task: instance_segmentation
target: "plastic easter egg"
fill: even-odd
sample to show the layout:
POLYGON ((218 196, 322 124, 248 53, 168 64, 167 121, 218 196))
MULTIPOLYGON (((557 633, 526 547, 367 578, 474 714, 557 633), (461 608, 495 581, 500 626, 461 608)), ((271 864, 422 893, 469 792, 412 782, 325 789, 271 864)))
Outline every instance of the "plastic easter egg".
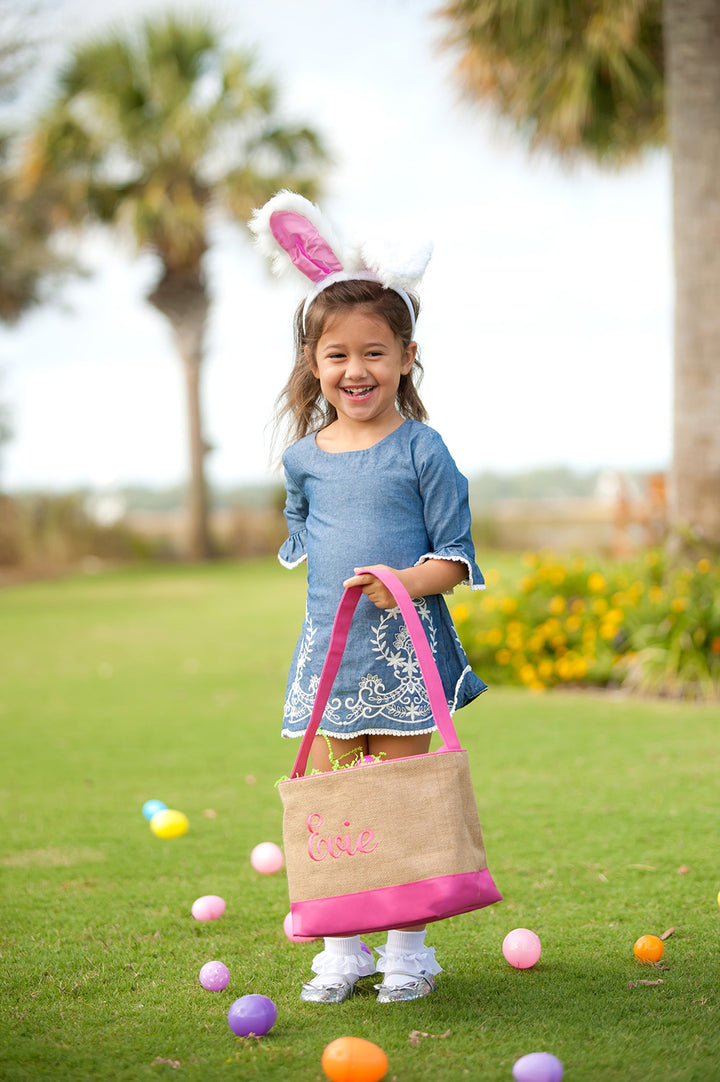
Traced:
POLYGON ((264 995, 252 994, 238 998, 231 1006, 228 1013, 228 1023, 231 1030, 237 1035, 243 1037, 265 1035, 274 1025, 277 1015, 277 1010, 273 1001, 264 995))
POLYGON ((524 1056, 515 1062, 512 1073, 517 1082, 560 1082, 563 1076, 563 1067, 561 1061, 552 1054, 545 1052, 536 1052, 524 1056))
POLYGON ((662 956, 664 952, 664 945, 662 940, 658 937, 654 935, 643 935, 635 942, 633 950, 636 958, 645 964, 657 962, 662 956))
POLYGON ((164 839, 173 839, 182 836, 187 832, 189 824, 187 817, 180 811, 169 809, 164 809, 155 813, 150 820, 150 828, 157 837, 164 839))
POLYGON ((210 991, 220 991, 226 988, 230 979, 230 973, 228 968, 220 961, 215 960, 204 964, 200 970, 199 977, 199 981, 203 988, 210 991))
POLYGON ((324 1072, 331 1082, 377 1082, 384 1077, 388 1068, 388 1060, 386 1054, 379 1046, 365 1039, 349 1036, 336 1039, 326 1046, 321 1056, 321 1065, 324 1072))
POLYGON ((142 813, 146 820, 150 821, 157 812, 167 810, 167 805, 159 799, 150 799, 143 804, 142 813))
POLYGON ((208 895, 197 898, 191 908, 192 916, 199 921, 204 921, 215 920, 222 916, 226 908, 226 901, 217 895, 208 895))
POLYGON ((295 935, 293 931, 292 920, 292 913, 288 912, 283 922, 283 928, 287 937, 291 942, 298 943, 313 942, 317 937, 310 937, 295 935))
POLYGON ((541 943, 539 937, 529 929, 519 928, 508 933, 503 941, 502 948, 503 955, 510 965, 519 969, 530 968, 536 964, 541 954, 541 943))
POLYGON ((250 855, 250 863, 254 870, 262 874, 273 874, 281 870, 284 864, 284 855, 282 850, 279 846, 272 842, 264 842, 255 846, 250 855))

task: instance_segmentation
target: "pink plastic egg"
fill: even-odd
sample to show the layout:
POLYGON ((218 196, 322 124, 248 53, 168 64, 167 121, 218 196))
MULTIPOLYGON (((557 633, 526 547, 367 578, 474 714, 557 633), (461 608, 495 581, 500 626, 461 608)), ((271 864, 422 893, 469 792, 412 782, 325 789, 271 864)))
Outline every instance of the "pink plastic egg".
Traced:
POLYGON ((255 846, 251 853, 250 859, 251 865, 256 872, 263 874, 273 874, 279 871, 284 865, 284 856, 281 848, 273 842, 264 842, 255 846))
POLYGON ((310 937, 295 935, 293 931, 292 920, 292 913, 288 912, 283 922, 283 928, 287 937, 291 942, 298 943, 312 942, 317 937, 310 937))
POLYGON ((203 921, 207 921, 217 919, 222 916, 226 908, 226 901, 217 895, 206 895, 198 898, 193 904, 191 909, 192 915, 196 920, 203 921))
POLYGON ((201 969, 199 975, 199 979, 200 983, 204 989, 212 991, 220 991, 226 988, 230 979, 230 973, 227 967, 222 962, 215 960, 204 964, 201 969))
POLYGON ((518 969, 530 968, 536 964, 541 954, 541 943, 539 937, 529 929, 523 928, 517 928, 507 934, 502 945, 502 952, 508 963, 518 969))

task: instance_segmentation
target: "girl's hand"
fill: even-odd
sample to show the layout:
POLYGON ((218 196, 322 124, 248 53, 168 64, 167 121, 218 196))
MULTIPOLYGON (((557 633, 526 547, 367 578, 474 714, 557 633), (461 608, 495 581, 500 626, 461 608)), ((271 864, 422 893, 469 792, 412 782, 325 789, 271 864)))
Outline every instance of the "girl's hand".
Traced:
POLYGON ((399 570, 383 565, 372 565, 365 574, 356 574, 342 583, 344 587, 359 586, 372 602, 380 609, 392 609, 396 607, 396 601, 388 589, 371 573, 374 567, 388 570, 394 573, 408 592, 412 599, 446 592, 451 590, 466 578, 467 568, 462 562, 442 559, 431 559, 417 565, 399 570))
MULTIPOLYGON (((344 587, 358 586, 362 587, 362 591, 379 609, 393 609, 398 605, 391 593, 380 580, 370 573, 357 574, 343 582, 344 587)), ((404 580, 402 571, 382 565, 373 565, 379 568, 391 571, 407 588, 407 584, 404 580)))

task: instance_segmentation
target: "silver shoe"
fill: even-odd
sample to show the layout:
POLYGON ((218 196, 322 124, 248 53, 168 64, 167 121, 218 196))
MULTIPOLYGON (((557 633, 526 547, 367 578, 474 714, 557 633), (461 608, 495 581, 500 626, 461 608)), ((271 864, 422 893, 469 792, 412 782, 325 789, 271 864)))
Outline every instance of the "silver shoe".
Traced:
POLYGON ((432 975, 427 972, 420 976, 410 978, 407 984, 393 987, 382 984, 373 986, 378 990, 377 1002, 383 1003, 414 1000, 431 994, 437 988, 437 983, 432 975))
POLYGON ((311 982, 303 983, 300 999, 305 1002, 330 1003, 341 1003, 349 999, 354 991, 354 983, 346 979, 342 975, 338 975, 338 982, 327 985, 316 985, 311 982))

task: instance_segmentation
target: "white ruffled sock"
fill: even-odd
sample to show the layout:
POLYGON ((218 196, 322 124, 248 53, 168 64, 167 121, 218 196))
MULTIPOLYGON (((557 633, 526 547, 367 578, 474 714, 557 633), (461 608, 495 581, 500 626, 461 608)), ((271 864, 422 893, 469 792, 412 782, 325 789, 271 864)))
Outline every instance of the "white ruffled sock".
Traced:
POLYGON ((322 987, 337 984, 340 976, 353 985, 359 978, 372 974, 377 970, 373 955, 363 950, 360 935, 348 937, 325 937, 324 942, 324 950, 314 957, 311 968, 316 975, 309 983, 317 987, 322 987))
POLYGON ((433 975, 440 973, 442 969, 435 959, 435 948, 425 946, 426 930, 416 931, 389 930, 386 945, 377 949, 380 956, 376 969, 384 974, 382 983, 386 987, 400 987, 406 985, 414 977, 419 977, 426 973, 433 975))

